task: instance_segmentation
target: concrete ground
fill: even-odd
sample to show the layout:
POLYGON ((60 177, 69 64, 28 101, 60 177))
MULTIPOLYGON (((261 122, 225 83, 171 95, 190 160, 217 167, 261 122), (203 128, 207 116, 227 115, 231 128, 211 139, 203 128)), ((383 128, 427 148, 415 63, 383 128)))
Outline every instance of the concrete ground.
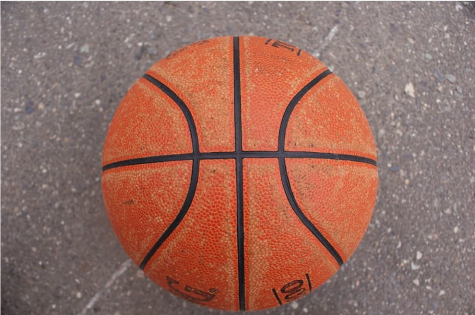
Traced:
POLYGON ((308 51, 328 65, 357 95, 371 125, 377 146, 380 182, 377 204, 367 233, 354 255, 329 282, 297 302, 258 314, 475 314, 475 8, 473 3, 268 3, 262 2, 228 3, 164 2, 156 3, 15 3, 1 2, 2 190, 1 310, 3 314, 191 314, 220 313, 181 300, 155 285, 129 260, 112 231, 103 204, 100 185, 102 148, 107 129, 116 108, 131 85, 154 63, 179 47, 205 38, 226 35, 255 35, 283 40, 308 51))

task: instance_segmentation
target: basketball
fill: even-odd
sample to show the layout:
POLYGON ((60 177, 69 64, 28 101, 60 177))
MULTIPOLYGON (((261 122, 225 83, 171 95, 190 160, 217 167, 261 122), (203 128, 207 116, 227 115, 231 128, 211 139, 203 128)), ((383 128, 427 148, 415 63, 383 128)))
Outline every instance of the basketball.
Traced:
POLYGON ((363 111, 347 86, 321 62, 303 50, 279 40, 257 37, 244 36, 215 38, 200 41, 177 50, 156 63, 130 89, 117 109, 106 136, 102 159, 102 188, 106 211, 116 235, 126 252, 151 280, 177 296, 199 305, 222 310, 259 310, 286 304, 310 293, 330 278, 353 253, 363 237, 371 218, 378 187, 377 157, 371 130, 363 111))

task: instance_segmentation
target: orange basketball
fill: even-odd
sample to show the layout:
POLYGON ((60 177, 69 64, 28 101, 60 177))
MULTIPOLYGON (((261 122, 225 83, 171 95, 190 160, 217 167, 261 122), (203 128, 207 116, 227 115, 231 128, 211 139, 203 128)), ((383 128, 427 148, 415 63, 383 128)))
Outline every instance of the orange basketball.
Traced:
POLYGON ((309 293, 330 278, 356 249, 370 221, 376 197, 378 181, 375 146, 369 125, 361 108, 348 88, 318 60, 302 50, 278 40, 245 36, 207 39, 181 48, 155 64, 128 92, 116 112, 107 135, 103 152, 102 188, 108 216, 120 242, 133 261, 156 283, 181 298, 208 307, 225 310, 258 310, 286 304, 309 293))

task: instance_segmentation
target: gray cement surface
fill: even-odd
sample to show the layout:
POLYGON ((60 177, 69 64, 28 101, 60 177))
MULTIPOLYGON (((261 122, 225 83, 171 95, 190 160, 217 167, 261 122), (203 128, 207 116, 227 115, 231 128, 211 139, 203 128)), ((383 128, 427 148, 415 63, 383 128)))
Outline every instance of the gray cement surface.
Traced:
POLYGON ((475 314, 475 8, 473 3, 274 3, 256 2, 234 3, 46 3, 15 3, 1 2, 1 119, 2 169, 1 294, 3 314, 217 314, 221 312, 193 305, 170 294, 153 283, 129 260, 112 231, 103 204, 100 185, 102 148, 107 129, 116 108, 131 85, 154 63, 179 47, 205 38, 226 35, 255 35, 283 40, 308 51, 328 65, 357 95, 370 123, 377 144, 380 182, 377 204, 367 233, 356 252, 334 277, 317 290, 294 303, 258 314, 475 314))

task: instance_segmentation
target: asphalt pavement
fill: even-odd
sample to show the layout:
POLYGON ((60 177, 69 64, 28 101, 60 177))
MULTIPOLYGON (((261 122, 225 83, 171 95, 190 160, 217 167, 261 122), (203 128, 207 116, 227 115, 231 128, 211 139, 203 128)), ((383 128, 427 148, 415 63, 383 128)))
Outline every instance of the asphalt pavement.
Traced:
POLYGON ((180 47, 207 38, 228 35, 253 35, 278 39, 301 48, 319 58, 346 83, 357 97, 369 121, 377 146, 380 183, 374 214, 366 235, 351 259, 323 286, 296 302, 255 314, 475 314, 475 6, 473 2, 412 3, 238 2, 135 2, 103 3, 1 2, 1 314, 111 314, 213 314, 224 313, 185 302, 154 284, 129 259, 112 231, 104 207, 101 190, 101 154, 107 128, 118 105, 132 84, 154 63, 180 47))

